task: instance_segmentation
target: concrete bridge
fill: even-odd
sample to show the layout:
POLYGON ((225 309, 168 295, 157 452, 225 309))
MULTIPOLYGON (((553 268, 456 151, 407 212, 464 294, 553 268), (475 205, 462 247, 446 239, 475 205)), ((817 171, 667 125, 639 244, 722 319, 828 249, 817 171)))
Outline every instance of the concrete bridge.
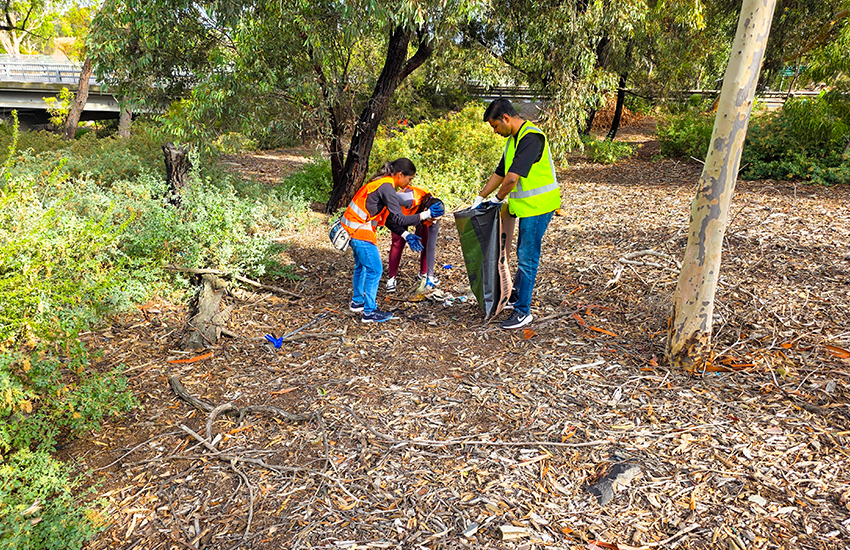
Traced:
MULTIPOLYGON (((58 97, 62 88, 67 88, 73 93, 77 93, 80 71, 80 65, 66 61, 58 61, 48 57, 36 56, 16 56, 0 55, 0 116, 7 119, 13 110, 17 110, 22 126, 36 126, 47 123, 49 118, 45 97, 58 97)), ((117 119, 120 111, 118 102, 103 84, 98 82, 91 77, 88 101, 81 116, 81 120, 117 119)))

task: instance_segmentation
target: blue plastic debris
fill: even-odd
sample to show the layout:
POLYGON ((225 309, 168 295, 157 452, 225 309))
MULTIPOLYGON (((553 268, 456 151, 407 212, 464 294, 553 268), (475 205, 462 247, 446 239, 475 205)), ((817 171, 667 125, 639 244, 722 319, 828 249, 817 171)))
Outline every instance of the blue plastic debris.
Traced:
POLYGON ((279 349, 281 346, 283 342, 283 337, 279 338, 276 337, 272 334, 266 334, 265 337, 275 348, 275 349, 279 349))

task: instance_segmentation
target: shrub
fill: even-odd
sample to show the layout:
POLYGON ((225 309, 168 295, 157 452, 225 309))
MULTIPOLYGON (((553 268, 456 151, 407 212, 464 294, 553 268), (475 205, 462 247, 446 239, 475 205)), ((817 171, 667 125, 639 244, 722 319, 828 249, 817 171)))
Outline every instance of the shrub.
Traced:
POLYGON ((280 187, 282 193, 286 196, 292 198, 300 197, 307 201, 325 203, 329 200, 333 186, 333 182, 330 161, 321 157, 312 157, 302 169, 284 178, 280 187))
POLYGON ((410 158, 417 167, 416 185, 426 188, 446 203, 447 208, 454 208, 470 199, 479 190, 498 164, 504 148, 504 138, 495 134, 483 120, 483 106, 477 102, 466 106, 462 111, 431 122, 424 122, 406 130, 389 132, 384 128, 382 136, 376 138, 369 163, 373 168, 381 166, 384 162, 400 157, 410 158))
POLYGON ((224 132, 216 138, 212 145, 215 150, 223 154, 236 154, 247 151, 255 150, 259 148, 258 140, 250 138, 239 132, 224 132))
POLYGON ((770 178, 775 179, 804 179, 814 183, 830 185, 850 182, 850 163, 844 153, 850 138, 850 98, 840 93, 829 93, 813 99, 794 99, 787 101, 781 110, 754 119, 749 129, 742 159, 742 177, 750 179, 770 178))
POLYGON ((304 204, 266 187, 242 181, 196 151, 191 158, 194 167, 180 209, 163 200, 166 191, 161 146, 165 136, 153 126, 137 125, 134 138, 97 138, 94 132, 70 143, 44 132, 18 134, 14 126, 0 128, 0 142, 9 153, 0 173, 0 474, 0 548, 79 548, 94 528, 71 495, 73 484, 66 469, 50 457, 58 441, 98 427, 105 417, 116 415, 136 405, 120 366, 104 373, 94 368, 94 358, 78 338, 80 332, 99 325, 106 316, 146 299, 150 293, 183 291, 188 285, 184 278, 163 273, 163 263, 179 263, 189 267, 210 267, 257 276, 294 277, 291 268, 279 264, 280 247, 268 234, 292 222, 292 212, 304 204))
MULTIPOLYGON (((850 97, 840 91, 834 91, 813 99, 791 99, 778 111, 752 115, 742 155, 740 177, 747 179, 775 179, 779 180, 800 179, 823 185, 850 183, 850 159, 846 153, 850 137, 850 97)), ((714 116, 689 111, 681 115, 668 116, 659 126, 658 133, 662 154, 666 156, 705 158, 708 151, 714 116)))
POLYGON ((583 136, 582 140, 584 147, 584 152, 588 159, 594 162, 605 164, 613 164, 624 158, 627 158, 633 155, 635 151, 635 147, 629 143, 607 140, 599 140, 589 136, 583 136))
POLYGON ((714 120, 714 115, 704 113, 697 109, 693 109, 677 115, 669 115, 658 124, 657 135, 659 142, 661 154, 668 157, 678 157, 704 159, 708 151, 714 120))
POLYGON ((0 465, 0 547, 19 550, 77 550, 96 532, 96 525, 89 518, 72 491, 76 485, 71 479, 70 469, 53 459, 45 452, 34 452, 24 449, 11 454, 0 465))
POLYGON ((14 146, 18 136, 11 132, 9 154, 0 183, 0 373, 0 546, 11 548, 80 548, 94 528, 71 495, 73 486, 68 469, 50 457, 59 436, 73 436, 84 430, 96 428, 104 416, 117 414, 135 405, 119 366, 114 371, 103 373, 92 370, 90 353, 78 339, 79 332, 97 324, 111 309, 108 296, 122 293, 122 283, 128 278, 117 245, 127 225, 115 223, 110 206, 98 205, 86 213, 60 163, 50 170, 45 170, 41 161, 31 162, 38 154, 17 155, 14 146))

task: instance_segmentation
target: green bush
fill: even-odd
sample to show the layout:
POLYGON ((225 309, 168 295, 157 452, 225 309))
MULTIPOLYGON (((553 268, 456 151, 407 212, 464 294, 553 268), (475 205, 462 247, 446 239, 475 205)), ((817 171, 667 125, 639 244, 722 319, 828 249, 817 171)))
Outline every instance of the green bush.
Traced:
POLYGON ((127 224, 114 223, 110 207, 101 205, 90 212, 81 211, 79 200, 61 162, 56 166, 37 158, 40 153, 17 155, 14 148, 19 136, 13 131, 9 138, 9 156, 3 168, 0 184, 0 548, 80 548, 94 528, 71 495, 73 484, 65 467, 50 457, 60 436, 71 437, 85 430, 95 429, 106 415, 116 415, 136 404, 119 367, 104 374, 91 368, 91 355, 78 338, 79 332, 95 326, 110 309, 109 296, 123 293, 122 284, 130 275, 123 270, 124 261, 117 247, 127 224))
POLYGON ((698 109, 692 109, 676 115, 668 115, 658 124, 657 131, 661 155, 669 157, 678 157, 704 159, 707 153, 711 137, 714 120, 714 115, 702 112, 698 109))
POLYGON ((742 177, 749 179, 802 179, 825 185, 850 183, 850 161, 845 152, 850 136, 850 98, 840 93, 829 93, 813 99, 791 99, 778 111, 755 118, 750 126, 742 158, 742 177))
MULTIPOLYGON (((839 90, 813 98, 799 98, 790 100, 776 112, 754 114, 750 121, 742 155, 740 178, 748 179, 806 180, 813 183, 827 185, 850 183, 850 159, 846 153, 850 139, 850 97, 839 90)), ((679 115, 671 115, 659 124, 658 135, 662 156, 706 158, 715 116, 691 110, 679 115)))
MULTIPOLYGON (((52 171, 61 167, 62 173, 74 178, 86 178, 105 186, 115 181, 133 179, 148 172, 164 178, 164 162, 161 146, 167 139, 155 126, 140 123, 134 125, 134 132, 129 138, 99 138, 96 132, 83 133, 78 139, 68 142, 51 132, 22 132, 18 140, 17 151, 21 151, 15 163, 25 162, 31 165, 34 158, 43 170, 52 171), (31 155, 33 159, 24 156, 31 155)), ((0 148, 6 149, 11 141, 11 130, 5 124, 0 131, 0 148)))
POLYGON ((431 122, 423 122, 403 131, 395 131, 390 136, 386 129, 375 141, 370 159, 370 165, 374 168, 380 167, 384 162, 400 157, 410 158, 417 167, 416 185, 426 188, 446 203, 447 208, 454 208, 470 200, 481 188, 496 167, 504 150, 504 139, 494 133, 487 123, 483 122, 483 105, 473 102, 459 112, 431 122))
POLYGON ((50 457, 57 443, 97 427, 106 417, 118 415, 136 405, 122 372, 123 364, 106 373, 94 368, 94 357, 79 340, 79 333, 101 325, 105 317, 148 298, 151 293, 181 293, 188 289, 186 278, 163 271, 165 263, 179 263, 188 267, 211 267, 255 276, 294 277, 291 268, 279 264, 280 245, 269 237, 281 227, 291 227, 303 204, 253 182, 244 182, 198 153, 192 154, 193 169, 179 209, 165 201, 166 186, 162 173, 161 134, 141 128, 135 138, 121 140, 87 135, 73 142, 61 142, 48 133, 18 133, 13 128, 0 136, 8 155, 0 173, 0 472, 0 548, 79 548, 94 528, 71 495, 73 484, 66 469, 50 457), (28 511, 38 499, 40 510, 28 511))
POLYGON ((0 548, 12 550, 78 550, 96 531, 95 524, 72 492, 76 484, 72 481, 70 468, 56 461, 47 452, 34 452, 24 449, 7 457, 5 462, 0 463, 0 548))
POLYGON ((301 197, 306 201, 324 203, 328 202, 333 186, 333 179, 329 160, 321 157, 313 157, 302 169, 284 178, 280 187, 282 193, 289 198, 301 197))
POLYGON ((607 140, 598 140, 591 136, 583 136, 582 139, 585 155, 593 162, 605 164, 613 164, 624 158, 627 158, 633 155, 635 151, 635 147, 629 143, 607 140))

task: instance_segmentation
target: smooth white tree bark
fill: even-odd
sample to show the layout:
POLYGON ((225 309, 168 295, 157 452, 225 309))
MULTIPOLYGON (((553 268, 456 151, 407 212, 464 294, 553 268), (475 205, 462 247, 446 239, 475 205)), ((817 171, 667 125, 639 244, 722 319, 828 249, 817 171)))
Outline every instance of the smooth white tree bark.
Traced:
POLYGON ((692 206, 688 242, 676 291, 667 341, 667 358, 672 366, 690 369, 698 369, 711 360, 711 343, 713 310, 721 262, 721 251, 727 223, 731 198, 734 192, 745 137, 752 109, 756 86, 767 42, 776 0, 743 0, 737 31, 722 87, 709 150, 692 206))

